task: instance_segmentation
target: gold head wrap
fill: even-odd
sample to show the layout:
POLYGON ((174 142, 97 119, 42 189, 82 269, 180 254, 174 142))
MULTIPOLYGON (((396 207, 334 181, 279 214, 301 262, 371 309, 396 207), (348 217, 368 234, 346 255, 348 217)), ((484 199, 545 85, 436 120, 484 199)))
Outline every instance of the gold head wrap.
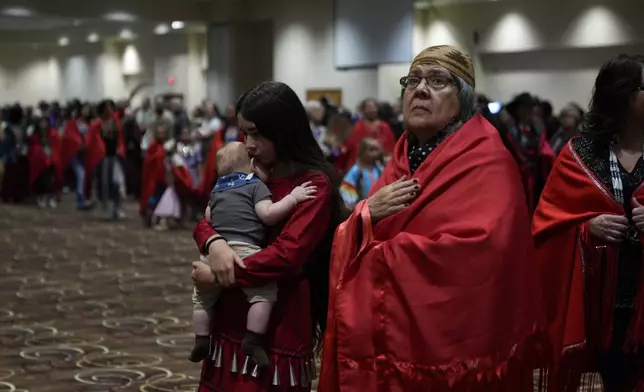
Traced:
POLYGON ((421 65, 438 65, 446 69, 453 74, 463 79, 473 88, 475 88, 475 74, 472 60, 470 56, 453 46, 445 45, 439 45, 426 48, 415 57, 410 68, 421 65))

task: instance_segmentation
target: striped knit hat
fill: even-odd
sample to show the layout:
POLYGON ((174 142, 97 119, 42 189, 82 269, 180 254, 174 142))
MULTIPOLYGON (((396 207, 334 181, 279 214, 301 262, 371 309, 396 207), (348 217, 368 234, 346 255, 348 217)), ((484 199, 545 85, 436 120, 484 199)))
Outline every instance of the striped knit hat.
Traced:
POLYGON ((426 48, 415 57, 410 68, 420 65, 438 65, 443 67, 453 74, 458 76, 467 82, 473 88, 475 88, 475 74, 473 64, 470 56, 453 46, 445 45, 439 45, 426 48))

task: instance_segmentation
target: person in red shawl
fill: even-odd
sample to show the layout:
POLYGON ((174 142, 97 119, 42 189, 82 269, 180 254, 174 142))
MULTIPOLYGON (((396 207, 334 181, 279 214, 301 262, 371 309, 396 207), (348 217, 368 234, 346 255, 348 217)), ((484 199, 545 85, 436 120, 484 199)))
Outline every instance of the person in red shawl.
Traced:
POLYGON ((125 154, 125 146, 120 122, 111 110, 109 101, 102 101, 97 107, 98 120, 92 123, 86 135, 86 149, 85 172, 87 177, 94 177, 99 198, 103 204, 106 215, 113 220, 124 216, 121 207, 121 203, 125 196, 125 176, 123 166, 123 161, 125 154))
POLYGON ((378 140, 383 148, 383 151, 386 157, 390 156, 396 143, 396 138, 391 128, 387 122, 383 121, 378 118, 378 104, 376 100, 372 99, 367 99, 360 105, 360 109, 363 115, 363 119, 359 120, 354 126, 354 130, 347 138, 343 149, 344 153, 342 167, 345 174, 356 162, 360 143, 363 138, 368 137, 378 140))
POLYGON ((52 129, 49 121, 47 117, 40 117, 33 126, 33 133, 28 137, 29 179, 30 185, 39 207, 43 208, 48 205, 52 208, 57 207, 56 196, 56 191, 62 183, 63 173, 60 157, 60 146, 57 129, 52 129))
POLYGON ((530 230, 528 211, 522 197, 522 185, 516 165, 493 126, 475 111, 474 70, 470 56, 451 46, 434 46, 423 50, 413 61, 408 76, 401 78, 404 117, 407 130, 395 147, 392 158, 368 199, 357 204, 351 217, 338 228, 333 244, 329 308, 318 392, 398 391, 515 392, 533 391, 533 369, 538 366, 543 345, 545 323, 530 230))
POLYGON ((246 149, 259 165, 269 168, 271 175, 266 183, 275 201, 282 199, 297 186, 309 180, 317 188, 316 199, 300 204, 288 219, 270 228, 267 247, 243 260, 244 268, 234 265, 238 258, 225 239, 217 234, 204 219, 195 226, 193 235, 201 252, 208 255, 210 266, 219 266, 212 269, 204 262, 193 263, 193 276, 198 288, 206 290, 214 284, 226 287, 233 283, 232 287, 223 291, 213 311, 226 316, 216 320, 211 330, 212 341, 211 354, 203 363, 199 392, 226 392, 310 391, 312 379, 316 377, 313 355, 314 343, 325 323, 328 300, 328 264, 333 232, 343 217, 343 204, 338 191, 340 180, 338 173, 325 159, 311 132, 306 112, 296 93, 285 84, 277 82, 264 82, 252 88, 241 97, 237 105, 239 129, 245 134, 246 149), (274 281, 278 282, 278 297, 273 309, 264 342, 270 361, 269 365, 261 369, 245 356, 240 345, 246 331, 246 317, 249 305, 240 287, 258 287, 274 281))
POLYGON ((146 221, 147 225, 153 225, 152 214, 167 186, 166 177, 166 169, 165 164, 167 154, 174 149, 174 141, 172 140, 167 144, 170 132, 168 125, 164 122, 158 122, 152 132, 154 139, 147 149, 143 163, 142 174, 141 194, 139 200, 139 213, 146 221))
POLYGON ((554 161, 555 155, 548 140, 546 128, 542 121, 533 114, 538 101, 528 93, 521 93, 507 106, 507 111, 512 117, 513 125, 508 128, 509 140, 514 143, 514 149, 519 155, 519 163, 522 174, 526 198, 530 212, 534 211, 545 183, 554 161))
POLYGON ((586 380, 596 378, 589 372, 599 372, 606 392, 644 391, 644 283, 642 263, 642 233, 644 229, 644 160, 642 156, 644 145, 644 57, 621 56, 604 64, 597 76, 594 93, 582 136, 571 140, 560 153, 540 200, 533 219, 533 232, 544 290, 550 340, 554 350, 554 366, 549 372, 548 387, 553 392, 576 390, 583 375, 586 380))

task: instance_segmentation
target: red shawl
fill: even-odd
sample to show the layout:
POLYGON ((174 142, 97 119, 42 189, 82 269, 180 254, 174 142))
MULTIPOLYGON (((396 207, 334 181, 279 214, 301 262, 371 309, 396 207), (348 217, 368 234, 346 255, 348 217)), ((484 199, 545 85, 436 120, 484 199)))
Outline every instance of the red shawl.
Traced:
POLYGON ((50 155, 48 156, 40 142, 39 138, 36 132, 30 136, 28 141, 29 177, 29 182, 32 186, 40 175, 53 164, 55 170, 57 187, 62 183, 63 171, 60 158, 60 144, 57 129, 51 129, 48 134, 48 141, 51 151, 50 155))
POLYGON ((540 167, 539 166, 540 173, 534 173, 530 171, 526 163, 526 158, 521 149, 517 144, 516 140, 512 137, 507 138, 514 147, 513 149, 520 159, 519 166, 520 171, 528 205, 529 211, 533 212, 536 207, 537 192, 542 190, 537 188, 539 183, 537 176, 541 176, 541 186, 543 185, 549 174, 552 168, 556 155, 548 141, 545 130, 541 125, 537 125, 537 129, 541 129, 540 134, 538 151, 540 167))
MULTIPOLYGON (((589 234, 589 220, 599 215, 608 214, 625 215, 623 207, 585 165, 570 142, 561 152, 545 187, 533 219, 533 230, 540 274, 544 290, 550 340, 554 351, 555 371, 549 372, 549 390, 556 391, 578 387, 580 380, 581 372, 593 371, 591 352, 611 346, 613 306, 616 287, 618 246, 605 243, 589 234), (602 273, 602 259, 607 267, 602 273)), ((637 345, 644 343, 644 329, 642 323, 644 299, 643 289, 637 295, 636 315, 629 328, 625 349, 631 350, 637 345)), ((634 194, 640 203, 644 203, 644 192, 640 186, 634 194)))
MULTIPOLYGON (((181 156, 177 161, 173 160, 171 168, 172 170, 173 186, 180 196, 188 197, 192 200, 199 200, 203 195, 201 186, 195 186, 194 183, 193 177, 189 170, 185 167, 185 163, 183 162, 181 156)), ((205 202, 203 206, 205 207, 205 202)))
POLYGON ((66 123, 61 142, 61 148, 60 159, 62 168, 65 169, 70 165, 73 159, 78 153, 83 143, 83 138, 78 127, 75 119, 69 119, 66 123))
MULTIPOLYGON (((328 323, 324 344, 319 392, 390 391, 502 391, 515 392, 532 391, 533 370, 540 347, 541 327, 545 327, 527 210, 516 165, 493 126, 478 114, 438 146, 413 175, 421 186, 421 194, 410 206, 372 226, 366 200, 359 203, 351 217, 338 228, 333 246, 328 323)), ((372 192, 410 173, 407 155, 407 139, 403 136, 397 144, 392 159, 372 192)))
POLYGON ((154 194, 158 185, 161 184, 165 184, 165 162, 166 154, 163 145, 153 141, 146 152, 143 165, 142 174, 142 179, 139 209, 139 213, 143 216, 147 213, 147 205, 149 200, 154 194))
MULTIPOLYGON (((91 178, 93 172, 96 166, 105 156, 105 145, 101 136, 101 132, 102 120, 97 120, 91 124, 86 136, 86 157, 85 164, 86 178, 91 178)), ((123 157, 125 156, 125 146, 122 128, 120 125, 120 121, 114 119, 118 129, 118 154, 123 157)))
POLYGON ((343 161, 342 166, 343 172, 347 172, 356 162, 360 143, 363 138, 370 137, 376 139, 381 143, 385 155, 390 155, 392 152, 396 144, 396 140, 393 132, 388 124, 383 121, 379 121, 377 130, 372 129, 364 120, 360 120, 355 124, 353 132, 348 137, 345 142, 344 148, 345 154, 342 158, 343 161))

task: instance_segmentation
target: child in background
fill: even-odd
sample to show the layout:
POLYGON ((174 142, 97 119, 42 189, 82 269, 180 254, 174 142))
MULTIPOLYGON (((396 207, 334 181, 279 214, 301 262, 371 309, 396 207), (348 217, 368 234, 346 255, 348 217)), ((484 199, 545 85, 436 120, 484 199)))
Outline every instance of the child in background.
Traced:
MULTIPOLYGON (((216 154, 219 177, 211 194, 210 202, 205 214, 207 220, 237 254, 242 259, 259 251, 266 241, 266 226, 274 225, 287 217, 301 203, 313 199, 316 188, 307 182, 297 187, 287 196, 276 202, 271 202, 271 193, 263 181, 267 180, 265 173, 254 166, 241 142, 231 142, 220 149, 216 154)), ((242 342, 242 350, 260 366, 268 366, 269 360, 263 346, 263 342, 273 305, 277 298, 277 286, 275 281, 263 287, 242 288, 250 303, 247 320, 247 330, 242 342)), ((208 357, 210 345, 210 328, 215 303, 220 291, 201 293, 195 288, 193 295, 193 320, 196 336, 195 345, 189 359, 194 362, 198 362, 208 357)))
POLYGON ((362 139, 359 146, 357 163, 347 172, 341 185, 340 192, 347 208, 353 209, 357 203, 367 197, 372 187, 380 177, 384 168, 382 163, 383 157, 383 151, 379 142, 375 139, 367 137, 362 139))

